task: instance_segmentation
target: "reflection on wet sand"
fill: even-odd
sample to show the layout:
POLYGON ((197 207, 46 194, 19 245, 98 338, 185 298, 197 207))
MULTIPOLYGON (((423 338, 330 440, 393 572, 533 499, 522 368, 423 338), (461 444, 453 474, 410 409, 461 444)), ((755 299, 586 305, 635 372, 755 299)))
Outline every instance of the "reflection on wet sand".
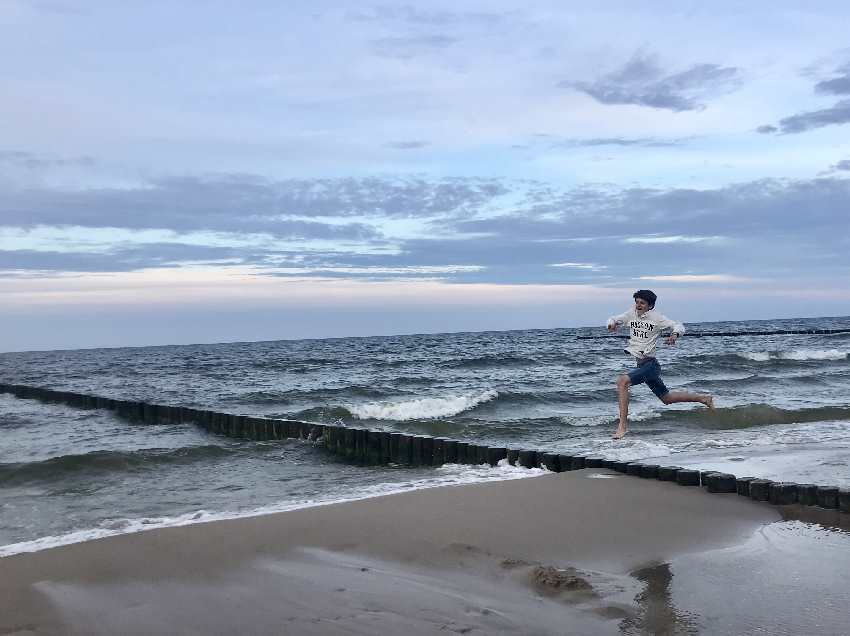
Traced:
POLYGON ((815 506, 796 505, 779 506, 779 510, 785 520, 790 521, 799 521, 810 524, 816 524, 821 527, 829 529, 834 531, 847 533, 850 532, 850 515, 838 511, 833 509, 826 509, 815 506))
MULTIPOLYGON (((647 580, 646 594, 657 588, 659 615, 671 610, 670 625, 676 625, 676 613, 686 612, 679 628, 654 632, 652 626, 638 626, 646 633, 688 633, 688 619, 704 634, 769 634, 773 636, 847 636, 847 609, 850 605, 850 589, 845 582, 850 568, 850 533, 837 527, 834 511, 789 507, 783 513, 817 515, 830 525, 793 520, 770 523, 762 527, 748 541, 725 548, 693 553, 671 559, 668 569, 676 577, 667 576, 666 587, 662 580, 656 588, 647 580)), ((639 620, 650 614, 644 601, 639 620)))
POLYGON ((644 589, 634 598, 639 610, 637 615, 623 620, 620 624, 620 631, 624 634, 651 634, 655 635, 696 634, 698 630, 694 615, 678 610, 672 601, 671 588, 673 574, 668 562, 633 570, 630 575, 645 584, 644 589))

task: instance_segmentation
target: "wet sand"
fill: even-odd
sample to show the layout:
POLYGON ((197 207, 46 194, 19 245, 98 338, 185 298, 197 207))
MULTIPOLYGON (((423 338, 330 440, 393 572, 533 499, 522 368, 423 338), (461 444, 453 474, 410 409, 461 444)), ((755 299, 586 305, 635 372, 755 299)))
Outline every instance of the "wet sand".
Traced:
POLYGON ((520 480, 433 489, 264 516, 216 522, 124 535, 0 559, 0 634, 378 634, 564 634, 675 633, 692 631, 687 620, 667 600, 671 560, 742 545, 766 524, 781 519, 777 509, 732 495, 712 495, 696 489, 619 475, 603 470, 585 470, 520 480))

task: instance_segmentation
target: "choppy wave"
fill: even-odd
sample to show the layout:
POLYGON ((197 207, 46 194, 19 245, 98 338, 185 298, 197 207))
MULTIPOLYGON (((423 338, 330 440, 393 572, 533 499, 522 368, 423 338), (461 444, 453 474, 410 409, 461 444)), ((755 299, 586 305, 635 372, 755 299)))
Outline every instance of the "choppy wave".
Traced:
POLYGON ((286 392, 274 391, 252 391, 245 393, 223 398, 223 401, 228 403, 249 404, 275 404, 286 405, 291 403, 291 399, 286 392))
POLYGON ((690 425, 706 429, 741 429, 751 427, 837 420, 850 420, 850 407, 823 407, 799 409, 784 409, 765 404, 750 404, 728 408, 719 408, 712 412, 702 408, 690 410, 675 410, 665 411, 652 420, 690 425))
POLYGON ((12 429, 25 427, 31 425, 31 419, 20 416, 16 414, 7 414, 0 414, 0 429, 10 430, 12 429))
POLYGON ((311 422, 328 423, 334 423, 341 420, 346 420, 352 418, 353 414, 346 408, 337 406, 331 407, 316 407, 291 413, 272 414, 272 416, 293 419, 303 420, 311 422))
POLYGON ((262 369, 288 371, 292 365, 303 366, 318 366, 339 364, 340 360, 336 358, 324 357, 309 357, 305 356, 288 359, 265 359, 252 362, 251 366, 255 368, 262 369))
POLYGON ((748 360, 758 362, 764 362, 781 360, 796 361, 834 361, 847 360, 850 356, 847 352, 836 349, 794 349, 787 351, 741 352, 735 355, 748 360))
POLYGON ((394 379, 394 385, 411 385, 416 386, 429 385, 433 385, 439 382, 439 378, 425 376, 421 375, 422 376, 401 376, 394 379))
POLYGON ((499 395, 497 391, 489 390, 481 393, 431 398, 421 398, 413 400, 391 403, 379 402, 348 406, 348 410, 356 417, 360 419, 377 419, 402 421, 418 419, 429 419, 454 416, 494 399, 499 395))
POLYGON ((615 426, 617 422, 616 416, 609 413, 604 414, 577 416, 562 415, 557 418, 560 423, 567 426, 577 428, 582 428, 604 426, 615 426))
POLYGON ((485 355, 476 357, 460 359, 455 359, 444 362, 439 365, 444 368, 466 368, 477 369, 497 367, 516 367, 536 365, 538 361, 532 358, 520 356, 508 355, 485 355))
POLYGON ((734 391, 746 388, 769 387, 773 390, 779 389, 792 390, 801 390, 803 385, 807 387, 820 386, 827 386, 832 378, 841 381, 844 375, 810 374, 793 373, 795 374, 756 374, 744 377, 717 378, 692 380, 685 383, 680 386, 695 388, 699 390, 717 389, 721 390, 730 389, 734 391))
POLYGON ((474 440, 486 438, 499 440, 499 444, 509 446, 515 443, 523 443, 527 438, 529 429, 542 430, 557 430, 563 428, 563 422, 558 416, 549 417, 509 419, 497 422, 485 418, 477 419, 471 418, 412 420, 400 427, 406 433, 426 435, 432 437, 447 437, 460 440, 474 440))
POLYGON ((298 390, 278 391, 270 390, 252 391, 225 398, 225 402, 244 404, 273 404, 286 405, 290 404, 295 400, 308 400, 321 401, 354 396, 358 397, 379 398, 399 393, 397 390, 390 392, 372 386, 350 385, 336 388, 319 388, 312 390, 298 390))
MULTIPOLYGON (((614 378, 629 364, 619 339, 596 343, 573 340, 572 329, 278 342, 0 355, 0 377, 9 383, 37 385, 126 399, 189 405, 212 410, 301 419, 456 438, 493 445, 638 458, 690 450, 696 454, 762 446, 769 443, 813 446, 810 455, 783 460, 787 468, 804 462, 813 475, 805 479, 831 484, 847 473, 847 466, 817 463, 850 438, 850 363, 850 335, 684 339, 677 348, 665 351, 662 360, 672 389, 687 384, 718 394, 719 411, 712 413, 701 407, 662 407, 645 388, 635 389, 631 406, 632 433, 618 443, 611 440, 617 416, 614 378)), ((217 443, 210 433, 184 425, 144 426, 105 413, 0 396, 0 448, 0 507, 11 512, 0 523, 0 536, 24 539, 94 526, 103 531, 121 530, 125 522, 99 527, 104 515, 151 515, 142 525, 199 508, 240 510, 285 500, 344 496, 372 479, 374 467, 350 467, 344 462, 325 462, 323 455, 305 446, 310 461, 278 461, 290 447, 270 441, 268 454, 257 444, 220 440, 221 446, 239 454, 230 458, 134 456, 132 449, 217 443), (317 460, 322 477, 316 490, 286 489, 284 481, 304 478, 317 460), (130 490, 139 494, 129 513, 115 501, 114 494, 130 490), (32 498, 38 496, 38 511, 15 517, 32 498), (83 456, 91 449, 127 451, 110 456, 83 456), (223 462, 238 469, 220 479, 223 462), (272 483, 268 492, 247 484, 272 483), (160 495, 173 486, 174 500, 160 495), (70 457, 41 463, 53 454, 70 457), (14 424, 14 416, 27 421, 22 427, 14 424), (255 461, 254 452, 271 461, 255 461)), ((766 325, 744 322, 703 328, 714 331, 796 327, 796 323, 766 325)), ((804 327, 825 328, 850 326, 850 318, 797 321, 804 327)), ((390 468, 387 481, 411 481, 411 470, 390 468)), ((774 472, 783 476, 781 461, 774 472)))
POLYGON ((602 388, 592 388, 564 391, 513 392, 507 391, 500 391, 496 402, 507 405, 514 404, 547 403, 559 404, 596 403, 602 401, 607 403, 616 398, 616 388, 613 382, 602 388))
POLYGON ((400 359, 382 360, 376 360, 374 363, 375 367, 385 369, 390 369, 403 367, 418 366, 425 364, 433 363, 435 360, 432 358, 424 358, 411 356, 400 359))
MULTIPOLYGON (((606 388, 565 391, 488 391, 436 398, 421 398, 405 401, 376 401, 355 405, 311 408, 289 415, 297 419, 317 419, 321 421, 353 417, 360 419, 404 420, 451 417, 485 404, 493 405, 498 408, 553 404, 593 404, 603 401, 607 403, 616 398, 615 388, 611 386, 606 388)), ((382 397, 390 393, 377 390, 350 394, 344 389, 340 389, 338 397, 332 393, 325 395, 321 391, 305 393, 305 398, 312 398, 316 401, 332 402, 339 397, 361 396, 366 397, 382 397)), ((288 404, 281 398, 277 402, 269 397, 268 403, 288 404)), ((394 390, 393 394, 397 397, 399 390, 394 390)), ((417 377, 416 382, 424 380, 417 377)))
POLYGON ((685 387, 694 387, 704 389, 734 387, 749 387, 760 386, 767 382, 775 382, 777 378, 756 374, 742 376, 718 377, 692 380, 679 385, 685 387))
POLYGON ((135 451, 94 451, 89 453, 65 455, 35 462, 7 463, 0 463, 0 484, 11 486, 40 481, 51 481, 65 478, 77 474, 87 475, 148 469, 167 464, 188 463, 231 455, 237 451, 214 445, 206 445, 168 449, 147 449, 135 451))

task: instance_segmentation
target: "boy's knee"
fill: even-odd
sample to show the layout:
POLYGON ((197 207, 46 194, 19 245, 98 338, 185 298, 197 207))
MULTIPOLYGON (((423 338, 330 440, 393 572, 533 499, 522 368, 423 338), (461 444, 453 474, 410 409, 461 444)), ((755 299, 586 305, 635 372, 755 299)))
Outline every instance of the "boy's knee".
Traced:
POLYGON ((630 377, 624 374, 619 376, 617 382, 618 388, 628 388, 631 383, 630 377))
POLYGON ((669 393, 668 393, 661 396, 659 396, 660 401, 666 405, 672 404, 672 400, 670 398, 669 393))

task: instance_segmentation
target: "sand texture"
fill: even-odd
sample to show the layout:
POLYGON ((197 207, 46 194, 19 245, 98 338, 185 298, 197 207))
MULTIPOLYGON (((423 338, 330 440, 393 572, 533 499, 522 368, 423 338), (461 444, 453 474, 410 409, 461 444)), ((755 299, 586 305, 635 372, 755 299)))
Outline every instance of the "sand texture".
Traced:
POLYGON ((711 495, 697 489, 617 475, 604 470, 586 470, 528 479, 434 489, 276 514, 124 535, 0 559, 0 634, 442 634, 566 634, 689 633, 688 620, 664 602, 663 591, 671 576, 666 564, 674 557, 742 543, 763 525, 780 519, 776 509, 732 495, 711 495))

